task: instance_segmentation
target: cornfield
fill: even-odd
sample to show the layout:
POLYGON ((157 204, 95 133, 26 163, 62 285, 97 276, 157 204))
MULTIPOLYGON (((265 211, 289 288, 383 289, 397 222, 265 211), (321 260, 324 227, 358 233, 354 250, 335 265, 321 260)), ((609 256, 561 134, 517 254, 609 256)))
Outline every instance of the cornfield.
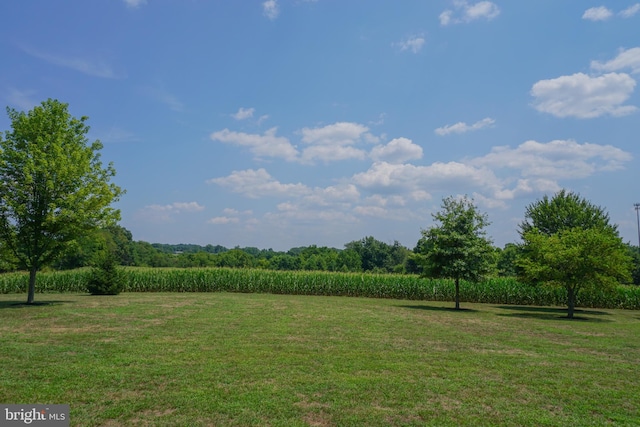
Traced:
MULTIPOLYGON (((202 268, 179 269, 175 268, 125 268, 126 280, 125 292, 237 292, 362 297, 438 301, 454 301, 454 283, 449 280, 427 279, 409 275, 291 271, 276 271, 252 269, 202 268)), ((535 287, 521 284, 515 278, 494 278, 478 283, 462 282, 460 287, 461 301, 496 304, 562 306, 566 305, 566 292, 563 288, 535 287)), ((585 289, 578 293, 578 307, 640 309, 640 287, 621 285, 610 291, 585 289)), ((36 291, 40 293, 85 292, 90 270, 75 270, 38 273, 36 291)), ((26 293, 28 282, 28 273, 7 273, 0 275, 0 293, 26 293)))

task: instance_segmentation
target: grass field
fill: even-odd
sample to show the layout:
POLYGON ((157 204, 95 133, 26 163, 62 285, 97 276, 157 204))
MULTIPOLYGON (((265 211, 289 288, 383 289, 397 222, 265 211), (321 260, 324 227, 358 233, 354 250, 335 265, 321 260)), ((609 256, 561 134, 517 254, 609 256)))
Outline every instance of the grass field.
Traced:
POLYGON ((364 298, 227 293, 129 293, 100 298, 76 294, 38 294, 36 306, 22 306, 23 294, 0 295, 0 403, 70 403, 72 426, 294 426, 404 425, 622 426, 640 425, 640 312, 627 310, 578 309, 576 320, 568 321, 564 309, 463 303, 464 311, 452 311, 450 303, 364 298))

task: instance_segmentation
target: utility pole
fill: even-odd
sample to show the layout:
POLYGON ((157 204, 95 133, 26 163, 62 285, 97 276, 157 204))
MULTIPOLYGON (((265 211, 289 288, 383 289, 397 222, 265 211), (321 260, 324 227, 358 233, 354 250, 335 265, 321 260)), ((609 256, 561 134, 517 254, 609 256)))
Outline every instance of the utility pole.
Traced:
POLYGON ((638 248, 640 252, 640 203, 636 203, 635 202, 634 207, 636 211, 637 220, 638 228, 638 248))

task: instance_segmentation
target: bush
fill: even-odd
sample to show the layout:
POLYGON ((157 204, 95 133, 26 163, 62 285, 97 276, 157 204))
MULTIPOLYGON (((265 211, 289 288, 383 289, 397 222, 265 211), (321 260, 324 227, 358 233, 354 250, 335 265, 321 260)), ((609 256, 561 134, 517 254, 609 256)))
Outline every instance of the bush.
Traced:
POLYGON ((125 277, 123 271, 118 267, 116 259, 113 255, 106 255, 94 266, 90 274, 87 286, 88 291, 93 295, 116 295, 123 291, 125 282, 125 277))

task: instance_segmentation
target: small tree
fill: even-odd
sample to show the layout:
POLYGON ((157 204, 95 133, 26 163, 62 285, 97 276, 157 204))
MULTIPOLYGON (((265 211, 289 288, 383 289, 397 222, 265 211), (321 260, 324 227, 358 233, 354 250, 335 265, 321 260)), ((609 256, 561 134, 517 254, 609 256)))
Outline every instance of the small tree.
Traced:
POLYGON ((116 257, 112 252, 105 252, 92 269, 87 286, 88 291, 93 295, 117 295, 124 289, 125 279, 124 273, 118 265, 116 257))
POLYGON ((449 278, 455 280, 455 308, 460 310, 460 295, 459 286, 460 280, 478 281, 491 270, 494 251, 490 240, 486 238, 485 228, 490 224, 487 215, 479 212, 473 202, 465 196, 462 200, 451 197, 443 199, 442 210, 432 215, 435 220, 441 224, 422 231, 423 238, 418 246, 423 250, 425 265, 424 275, 434 277, 449 278))
POLYGON ((119 211, 110 208, 111 203, 118 200, 123 191, 109 181, 116 174, 113 166, 102 167, 99 151, 103 146, 98 140, 89 145, 86 136, 90 128, 85 124, 87 117, 75 118, 68 113, 68 105, 50 99, 26 113, 7 108, 13 131, 6 131, 3 139, 0 134, 0 237, 15 256, 23 268, 29 269, 30 274, 27 303, 33 303, 37 271, 63 253, 68 244, 91 230, 115 223, 119 217, 119 211))
POLYGON ((527 281, 565 287, 567 294, 568 318, 573 318, 578 294, 580 290, 588 286, 604 288, 614 287, 620 280, 630 280, 630 259, 621 240, 610 232, 601 228, 584 228, 575 227, 548 235, 534 228, 526 232, 523 237, 527 254, 516 261, 521 268, 521 277, 527 281))

